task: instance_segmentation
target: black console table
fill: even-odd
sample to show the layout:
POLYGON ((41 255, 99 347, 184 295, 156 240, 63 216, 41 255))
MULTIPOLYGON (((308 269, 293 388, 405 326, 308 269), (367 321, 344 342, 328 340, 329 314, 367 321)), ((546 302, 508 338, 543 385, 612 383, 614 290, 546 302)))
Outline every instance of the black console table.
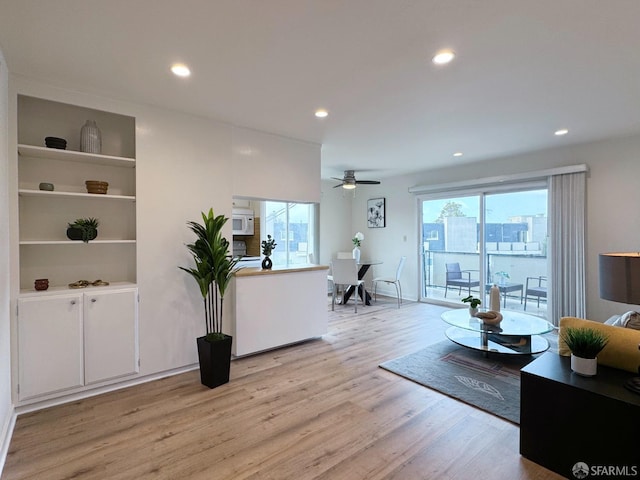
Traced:
POLYGON ((521 398, 520 451, 521 455, 567 478, 586 478, 573 476, 572 470, 577 463, 582 462, 590 469, 588 478, 598 478, 594 473, 599 471, 600 478, 640 478, 640 396, 624 388, 624 382, 635 375, 628 372, 599 365, 597 376, 588 379, 571 372, 570 359, 548 351, 521 370, 521 398))

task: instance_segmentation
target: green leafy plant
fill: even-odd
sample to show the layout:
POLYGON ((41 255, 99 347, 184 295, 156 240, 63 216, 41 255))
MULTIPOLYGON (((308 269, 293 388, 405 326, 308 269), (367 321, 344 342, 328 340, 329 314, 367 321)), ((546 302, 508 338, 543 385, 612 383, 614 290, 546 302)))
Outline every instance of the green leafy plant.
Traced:
POLYGON ((364 236, 361 232, 357 232, 352 239, 352 242, 356 248, 361 246, 361 242, 364 240, 364 236))
POLYGON ((262 250, 263 255, 268 256, 270 256, 277 245, 271 235, 267 235, 267 240, 264 240, 261 242, 262 250))
POLYGON ((471 296, 465 297, 462 301, 462 302, 467 303, 469 303, 471 308, 476 308, 483 302, 478 298, 474 297, 470 295, 471 296))
POLYGON ((74 222, 68 223, 68 228, 71 228, 80 230, 82 234, 82 241, 87 243, 91 240, 95 239, 97 235, 97 228, 99 225, 99 220, 92 217, 86 218, 80 218, 75 220, 74 222))
POLYGON ((186 223, 196 236, 196 242, 187 245, 195 263, 195 267, 178 267, 193 277, 197 283, 201 294, 203 298, 207 341, 214 341, 225 337, 222 331, 224 296, 233 274, 237 269, 238 258, 233 258, 229 253, 229 241, 222 234, 222 228, 229 219, 222 215, 214 216, 213 209, 209 209, 208 215, 202 212, 203 225, 192 221, 186 223))
POLYGON ((503 279, 510 279, 510 274, 504 271, 498 271, 500 272, 496 272, 495 275, 500 277, 503 279))
POLYGON ((594 359, 605 346, 608 342, 608 337, 604 334, 596 330, 589 328, 579 328, 567 327, 562 334, 562 338, 574 356, 590 359, 594 359))

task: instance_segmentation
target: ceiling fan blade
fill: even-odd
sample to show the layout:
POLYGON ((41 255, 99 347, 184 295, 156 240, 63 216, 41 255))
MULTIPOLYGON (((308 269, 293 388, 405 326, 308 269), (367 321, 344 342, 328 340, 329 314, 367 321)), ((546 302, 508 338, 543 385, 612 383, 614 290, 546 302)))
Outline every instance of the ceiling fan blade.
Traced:
POLYGON ((356 184, 369 184, 371 185, 378 184, 382 183, 380 181, 366 180, 356 180, 356 184))
POLYGON ((342 182, 343 180, 343 178, 334 177, 330 177, 330 178, 335 180, 340 181, 342 182))
POLYGON ((336 185, 332 188, 338 188, 343 186, 343 183, 336 185))

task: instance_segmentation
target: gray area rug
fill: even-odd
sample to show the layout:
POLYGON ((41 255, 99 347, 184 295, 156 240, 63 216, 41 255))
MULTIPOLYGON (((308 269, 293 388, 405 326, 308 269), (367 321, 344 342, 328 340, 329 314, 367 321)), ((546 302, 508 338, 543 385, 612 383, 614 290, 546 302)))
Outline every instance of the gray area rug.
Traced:
POLYGON ((494 354, 484 357, 482 352, 465 348, 447 340, 426 347, 414 353, 388 361, 379 366, 384 369, 498 416, 519 425, 520 411, 520 369, 535 359, 537 356, 525 355, 515 355, 511 356, 494 354))

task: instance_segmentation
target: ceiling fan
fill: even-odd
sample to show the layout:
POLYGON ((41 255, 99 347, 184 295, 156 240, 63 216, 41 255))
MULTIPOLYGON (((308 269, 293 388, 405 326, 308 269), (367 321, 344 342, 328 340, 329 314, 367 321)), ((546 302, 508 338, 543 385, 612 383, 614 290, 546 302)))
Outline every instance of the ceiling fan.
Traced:
POLYGON ((344 176, 342 179, 334 177, 330 178, 343 182, 333 187, 334 188, 342 187, 345 189, 355 189, 357 184, 367 184, 371 185, 380 184, 380 181, 372 180, 356 180, 354 170, 344 170, 344 176))

